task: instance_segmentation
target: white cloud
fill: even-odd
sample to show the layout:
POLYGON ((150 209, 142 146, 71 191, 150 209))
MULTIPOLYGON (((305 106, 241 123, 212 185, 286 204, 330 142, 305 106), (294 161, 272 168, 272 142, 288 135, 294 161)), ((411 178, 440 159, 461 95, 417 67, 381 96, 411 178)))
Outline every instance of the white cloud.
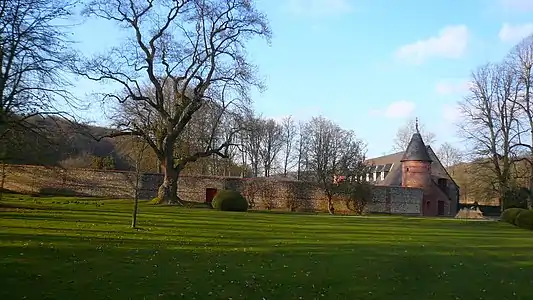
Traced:
POLYGON ((442 116, 444 120, 450 123, 454 123, 459 120, 460 116, 461 116, 459 106, 455 104, 447 104, 443 106, 442 112, 442 116))
POLYGON ((443 79, 436 83, 435 89, 436 93, 440 95, 463 94, 468 91, 470 87, 470 83, 468 80, 452 79, 443 79))
POLYGON ((402 118, 410 116, 414 111, 416 107, 415 103, 408 101, 403 100, 395 102, 388 105, 385 109, 381 110, 372 110, 369 115, 378 116, 384 116, 388 118, 402 118))
POLYGON ((500 0, 504 8, 524 12, 533 11, 533 1, 529 0, 500 0))
POLYGON ((504 23, 500 30, 498 35, 501 41, 506 42, 513 43, 518 42, 529 35, 533 33, 533 23, 526 23, 522 24, 512 25, 508 23, 504 23))
POLYGON ((289 12, 297 15, 314 16, 336 16, 352 12, 353 8, 349 0, 289 0, 286 4, 285 9, 289 12))
POLYGON ((403 46, 398 49, 395 54, 396 58, 404 59, 419 64, 432 57, 455 58, 460 58, 465 53, 469 38, 469 32, 467 26, 463 25, 446 26, 439 31, 438 35, 403 46))

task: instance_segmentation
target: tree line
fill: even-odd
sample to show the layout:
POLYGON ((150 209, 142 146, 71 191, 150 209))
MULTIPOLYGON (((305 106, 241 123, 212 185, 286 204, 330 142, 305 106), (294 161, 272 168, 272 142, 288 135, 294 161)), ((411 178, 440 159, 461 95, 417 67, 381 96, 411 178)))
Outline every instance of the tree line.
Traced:
MULTIPOLYGON (((231 174, 240 171, 241 176, 270 176, 280 172, 285 176, 295 169, 297 178, 307 177, 329 187, 336 173, 348 175, 361 171, 364 158, 364 145, 355 134, 322 117, 317 117, 306 123, 296 125, 291 118, 278 122, 256 116, 249 108, 252 101, 250 95, 251 89, 265 89, 257 69, 247 55, 246 46, 253 38, 269 42, 272 34, 266 15, 257 9, 252 0, 119 0, 115 1, 95 0, 83 2, 72 0, 0 0, 0 53, 1 59, 0 90, 0 128, 3 162, 14 152, 15 143, 22 136, 29 140, 29 131, 50 144, 65 142, 44 123, 57 122, 57 127, 64 129, 63 123, 72 122, 77 133, 101 142, 114 138, 113 149, 120 148, 123 153, 135 156, 137 144, 150 149, 150 155, 146 155, 165 177, 157 195, 161 202, 168 203, 179 201, 177 193, 178 177, 194 165, 203 173, 220 173, 231 174), (108 25, 122 28, 124 36, 117 43, 91 56, 76 53, 73 48, 72 27, 78 19, 104 21, 108 25), (85 105, 97 103, 112 111, 111 128, 96 132, 76 119, 76 115, 67 113, 67 109, 81 111, 85 105), (110 91, 93 93, 89 99, 78 99, 71 94, 72 79, 81 78, 117 88, 110 91)), ((78 152, 61 162, 76 164, 87 154, 78 152)), ((115 163, 116 159, 94 160, 93 164, 106 168, 115 163)), ((131 163, 139 169, 143 167, 138 163, 131 163)))

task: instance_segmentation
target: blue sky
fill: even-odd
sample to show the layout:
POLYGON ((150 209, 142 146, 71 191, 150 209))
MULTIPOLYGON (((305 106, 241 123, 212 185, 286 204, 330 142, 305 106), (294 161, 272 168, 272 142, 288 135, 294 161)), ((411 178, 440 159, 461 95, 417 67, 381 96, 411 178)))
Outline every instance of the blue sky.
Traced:
MULTIPOLYGON (((271 47, 263 41, 253 41, 248 49, 251 58, 265 78, 268 89, 264 93, 254 92, 254 105, 257 111, 268 117, 280 118, 289 114, 302 121, 320 114, 348 129, 353 129, 359 137, 368 143, 368 157, 390 153, 396 130, 409 119, 418 116, 426 128, 437 134, 438 144, 447 141, 461 147, 454 124, 457 120, 456 104, 465 95, 470 72, 484 62, 501 60, 512 46, 523 37, 533 32, 533 0, 333 0, 257 0, 257 6, 268 15, 273 32, 271 47)), ((81 41, 80 48, 86 53, 102 50, 119 38, 118 31, 103 23, 91 21, 76 29, 75 38, 81 41)), ((77 92, 89 92, 100 87, 86 82, 78 82, 77 92)), ((89 117, 100 123, 105 121, 97 115, 95 107, 89 117)))

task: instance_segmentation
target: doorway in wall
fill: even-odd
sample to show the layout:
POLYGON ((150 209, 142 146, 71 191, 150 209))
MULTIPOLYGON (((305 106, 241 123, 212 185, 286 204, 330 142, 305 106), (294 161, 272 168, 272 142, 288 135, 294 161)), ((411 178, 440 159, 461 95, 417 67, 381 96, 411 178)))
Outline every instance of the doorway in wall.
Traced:
POLYGON ((212 201, 215 196, 217 192, 217 189, 213 188, 206 188, 206 203, 210 206, 212 206, 212 201))

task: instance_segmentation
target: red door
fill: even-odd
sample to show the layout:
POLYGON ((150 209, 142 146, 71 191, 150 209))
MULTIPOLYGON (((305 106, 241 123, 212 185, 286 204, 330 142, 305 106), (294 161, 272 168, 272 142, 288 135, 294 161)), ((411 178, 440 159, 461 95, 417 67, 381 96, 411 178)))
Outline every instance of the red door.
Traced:
POLYGON ((215 196, 217 192, 217 189, 213 188, 207 188, 206 191, 206 203, 211 206, 212 201, 215 196))

